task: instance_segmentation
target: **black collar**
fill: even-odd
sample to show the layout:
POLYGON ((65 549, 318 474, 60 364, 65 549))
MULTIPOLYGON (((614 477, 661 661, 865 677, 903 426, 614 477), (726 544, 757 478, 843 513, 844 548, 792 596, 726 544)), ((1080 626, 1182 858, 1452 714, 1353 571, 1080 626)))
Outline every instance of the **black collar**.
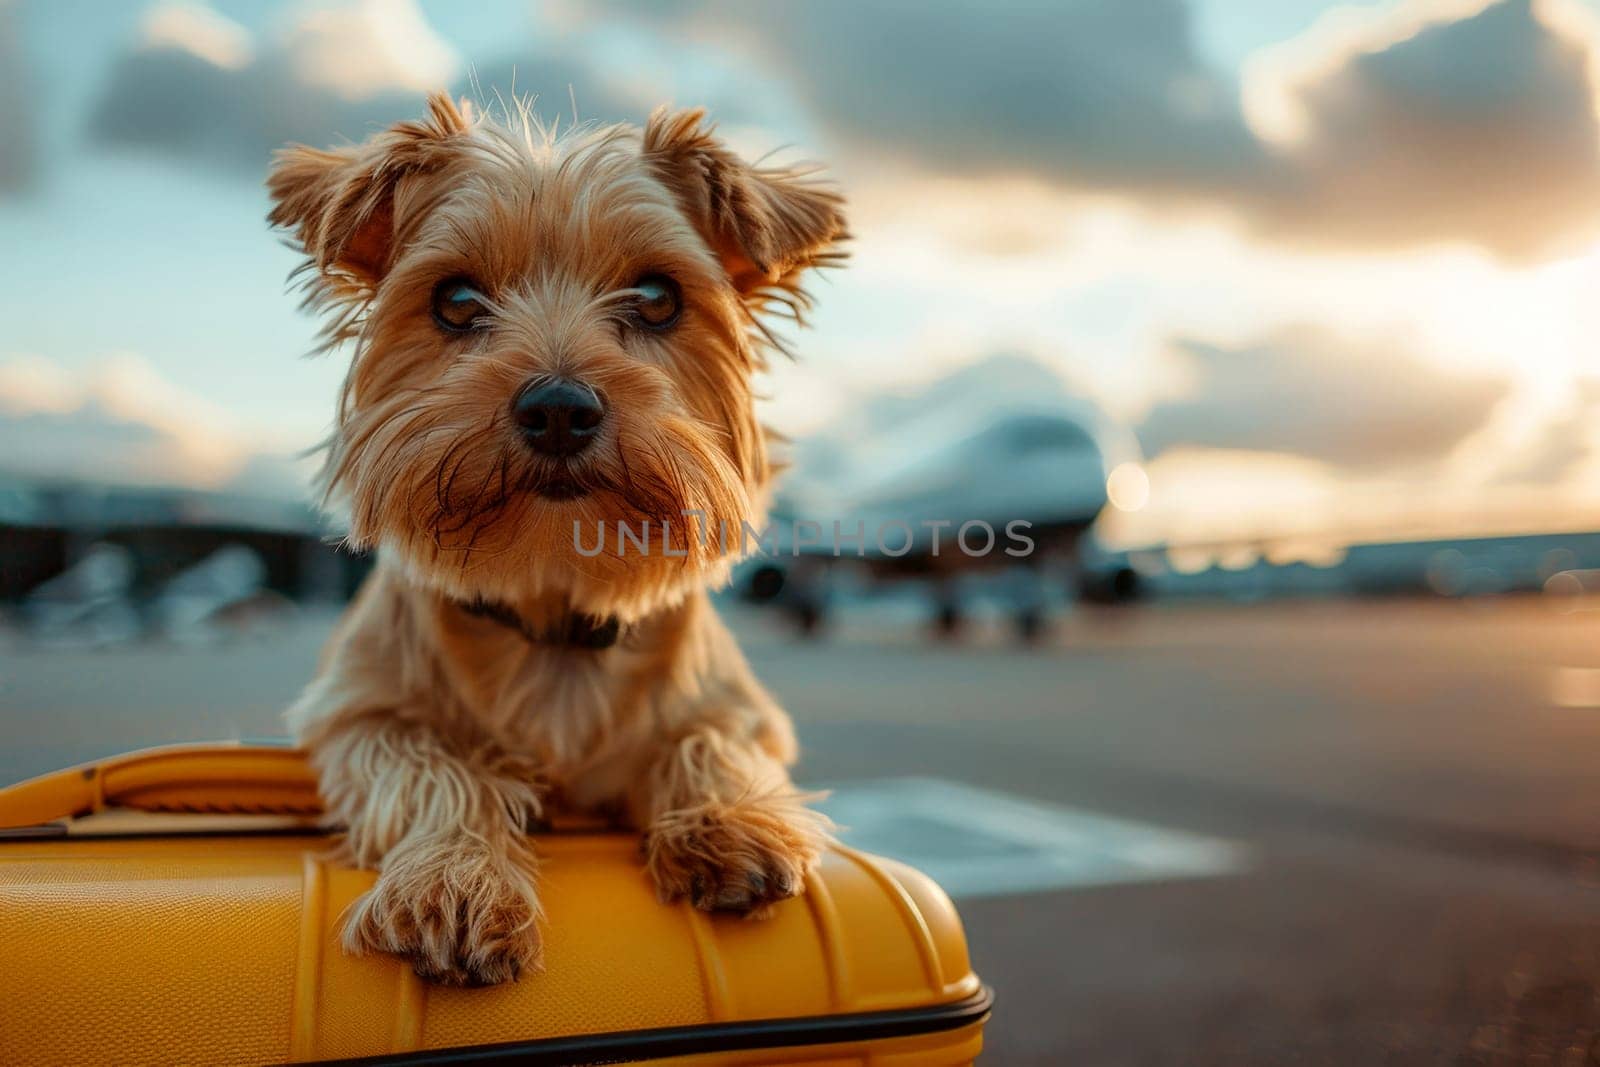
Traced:
POLYGON ((595 651, 608 649, 617 643, 621 630, 619 619, 614 615, 601 618, 586 614, 568 611, 557 618, 553 624, 543 629, 535 629, 511 607, 501 602, 480 598, 470 601, 454 601, 458 606, 471 615, 490 620, 515 631, 530 643, 595 651))

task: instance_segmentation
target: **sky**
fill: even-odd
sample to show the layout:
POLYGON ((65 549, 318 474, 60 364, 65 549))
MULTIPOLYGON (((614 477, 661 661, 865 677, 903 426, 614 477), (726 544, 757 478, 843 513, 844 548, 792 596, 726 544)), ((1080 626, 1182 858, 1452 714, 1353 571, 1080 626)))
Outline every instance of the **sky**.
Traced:
POLYGON ((721 0, 562 2, 125 3, 0 0, 0 465, 43 473, 295 493, 305 469, 285 458, 326 434, 343 365, 338 357, 307 358, 315 328, 284 284, 298 257, 266 229, 262 174, 277 144, 349 142, 415 112, 435 85, 474 97, 534 93, 546 118, 638 121, 658 103, 705 105, 740 151, 826 161, 851 201, 853 261, 816 284, 819 308, 797 351, 763 383, 766 419, 783 432, 851 440, 860 399, 991 363, 1000 382, 1020 357, 1043 364, 1072 396, 1129 426, 1142 443, 1151 491, 1145 508, 1113 517, 1107 536, 1126 544, 1326 533, 1357 538, 1593 526, 1600 511, 1600 5, 1586 0, 1392 0, 1338 5, 1297 0, 1104 0, 750 4, 721 0))

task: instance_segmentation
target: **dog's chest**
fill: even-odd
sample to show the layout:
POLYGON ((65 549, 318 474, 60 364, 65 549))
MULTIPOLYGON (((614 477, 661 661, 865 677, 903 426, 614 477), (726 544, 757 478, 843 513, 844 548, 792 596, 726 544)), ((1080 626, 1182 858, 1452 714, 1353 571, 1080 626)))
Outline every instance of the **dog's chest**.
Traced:
POLYGON ((498 663, 500 669, 474 687, 478 715, 504 749, 535 759, 553 779, 566 779, 594 760, 615 736, 628 711, 625 705, 630 689, 629 653, 620 649, 597 652, 527 645, 498 663))

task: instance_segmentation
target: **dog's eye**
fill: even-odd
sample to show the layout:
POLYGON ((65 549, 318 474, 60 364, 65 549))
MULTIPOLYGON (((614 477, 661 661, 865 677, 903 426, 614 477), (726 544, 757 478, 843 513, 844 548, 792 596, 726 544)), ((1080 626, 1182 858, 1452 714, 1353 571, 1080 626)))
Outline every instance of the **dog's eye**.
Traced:
POLYGON ((664 329, 672 325, 680 314, 682 301, 681 288, 671 278, 657 274, 651 274, 640 278, 633 288, 639 293, 635 304, 635 314, 644 325, 656 329, 664 329))
POLYGON ((468 279, 452 278, 444 281, 435 287, 432 299, 432 314, 439 327, 451 332, 465 332, 477 328, 488 313, 485 297, 468 279))

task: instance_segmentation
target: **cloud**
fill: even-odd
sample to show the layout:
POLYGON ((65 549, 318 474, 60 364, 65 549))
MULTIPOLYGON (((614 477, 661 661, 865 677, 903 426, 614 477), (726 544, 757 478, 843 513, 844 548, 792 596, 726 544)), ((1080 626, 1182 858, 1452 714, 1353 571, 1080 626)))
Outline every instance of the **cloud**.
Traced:
POLYGON ((1187 5, 1183 0, 1071 0, 1047 5, 1026 0, 925 4, 906 0, 869 4, 835 0, 752 8, 726 0, 674 5, 612 5, 664 29, 677 27, 702 40, 754 40, 794 82, 808 103, 843 136, 875 151, 889 151, 931 169, 953 173, 1043 173, 1078 183, 1193 195, 1248 180, 1259 153, 1228 84, 1200 60, 1187 5))
POLYGON ((160 151, 255 175, 263 174, 272 150, 290 141, 323 144, 362 140, 372 129, 418 113, 423 93, 452 81, 460 66, 452 49, 429 28, 412 0, 364 0, 340 7, 309 9, 263 42, 208 7, 192 3, 166 3, 146 14, 137 44, 117 59, 90 116, 90 135, 100 143, 160 151))
POLYGON ((233 490, 289 500, 305 497, 304 467, 291 458, 256 451, 232 430, 235 421, 215 405, 166 381, 146 360, 123 354, 74 373, 44 358, 15 357, 0 363, 0 473, 41 481, 233 490))
POLYGON ((0 0, 0 195, 24 191, 32 184, 37 164, 33 124, 24 84, 25 64, 23 60, 16 4, 0 0))
POLYGON ((483 101, 487 107, 496 108, 514 98, 534 101, 535 111, 547 120, 558 120, 564 128, 571 121, 575 107, 579 121, 607 123, 621 121, 642 122, 660 100, 651 97, 642 86, 628 87, 571 50, 547 50, 531 45, 473 65, 469 78, 454 90, 459 94, 483 101))
POLYGON ((92 115, 92 134, 106 143, 154 148, 259 175, 271 149, 289 140, 336 144, 417 112, 422 90, 446 84, 467 95, 498 90, 537 94, 546 115, 566 115, 570 87, 584 119, 637 119, 669 95, 712 105, 726 121, 804 130, 811 116, 865 161, 898 160, 926 173, 982 177, 1031 176, 1065 188, 1117 194, 1155 207, 1198 207, 1224 213, 1264 239, 1366 250, 1469 242, 1511 262, 1547 258, 1600 236, 1600 122, 1596 115, 1600 25, 1570 0, 1420 0, 1366 10, 1335 9, 1300 36, 1248 60, 1240 85, 1208 64, 1197 42, 1191 5, 1183 0, 954 1, 936 4, 826 0, 753 9, 729 0, 684 0, 667 6, 623 0, 546 22, 522 44, 468 66, 429 28, 414 0, 360 0, 306 10, 261 41, 203 5, 167 3, 148 14, 138 45, 120 57, 92 115))
POLYGON ((251 175, 264 173, 271 151, 289 142, 324 145, 364 140, 374 130, 420 113, 424 94, 440 88, 493 103, 495 90, 540 97, 548 114, 566 114, 571 85, 586 118, 642 117, 650 107, 598 76, 582 59, 533 45, 508 50, 485 65, 471 68, 431 29, 414 0, 356 0, 352 3, 308 8, 258 41, 244 28, 201 3, 165 3, 146 14, 137 44, 117 58, 90 117, 90 135, 98 143, 156 151, 251 175))
MULTIPOLYGON (((1113 545, 1136 546, 1159 544, 1195 545, 1270 534, 1278 536, 1321 535, 1362 522, 1368 515, 1352 516, 1352 500, 1362 501, 1365 513, 1372 511, 1373 499, 1353 490, 1350 481, 1325 464, 1297 456, 1224 449, 1181 447, 1166 451, 1144 464, 1150 484, 1148 505, 1134 513, 1108 509, 1097 524, 1097 534, 1113 545)), ((1211 558, 1196 561, 1202 566, 1211 564, 1211 558)))
POLYGON ((1197 204, 1223 210, 1266 237, 1365 248, 1466 241, 1512 261, 1550 255, 1600 231, 1600 136, 1594 79, 1600 29, 1569 0, 1417 0, 1367 11, 1335 10, 1300 37, 1249 61, 1242 90, 1207 64, 1197 45, 1190 5, 1179 0, 1097 0, 862 4, 833 0, 751 10, 730 0, 687 0, 675 6, 613 4, 662 29, 676 28, 704 40, 754 40, 844 138, 871 153, 895 153, 927 170, 945 174, 1034 175, 1074 188, 1129 195, 1154 205, 1197 204))
POLYGON ((1509 453, 1491 478, 1491 483, 1503 485, 1561 485, 1567 483, 1595 458, 1596 430, 1600 425, 1600 381, 1585 379, 1574 384, 1567 404, 1541 427, 1531 441, 1509 453))
POLYGON ((1254 343, 1228 347, 1194 339, 1177 339, 1172 347, 1193 373, 1193 387, 1187 395, 1156 405, 1139 428, 1139 437, 1151 455, 1183 445, 1297 455, 1346 468, 1373 470, 1438 460, 1485 424, 1496 405, 1510 394, 1511 384, 1503 378, 1466 376, 1434 367, 1400 345, 1376 339, 1350 340, 1312 326, 1286 328, 1254 343))
POLYGON ((1244 101, 1257 129, 1273 140, 1282 179, 1240 196, 1240 207, 1253 224, 1270 233, 1364 247, 1401 246, 1443 241, 1472 241, 1509 260, 1529 259, 1566 250, 1600 234, 1600 125, 1596 116, 1596 32, 1590 20, 1558 1, 1504 0, 1486 5, 1417 2, 1366 18, 1341 11, 1302 38, 1259 58, 1247 73, 1244 101))

